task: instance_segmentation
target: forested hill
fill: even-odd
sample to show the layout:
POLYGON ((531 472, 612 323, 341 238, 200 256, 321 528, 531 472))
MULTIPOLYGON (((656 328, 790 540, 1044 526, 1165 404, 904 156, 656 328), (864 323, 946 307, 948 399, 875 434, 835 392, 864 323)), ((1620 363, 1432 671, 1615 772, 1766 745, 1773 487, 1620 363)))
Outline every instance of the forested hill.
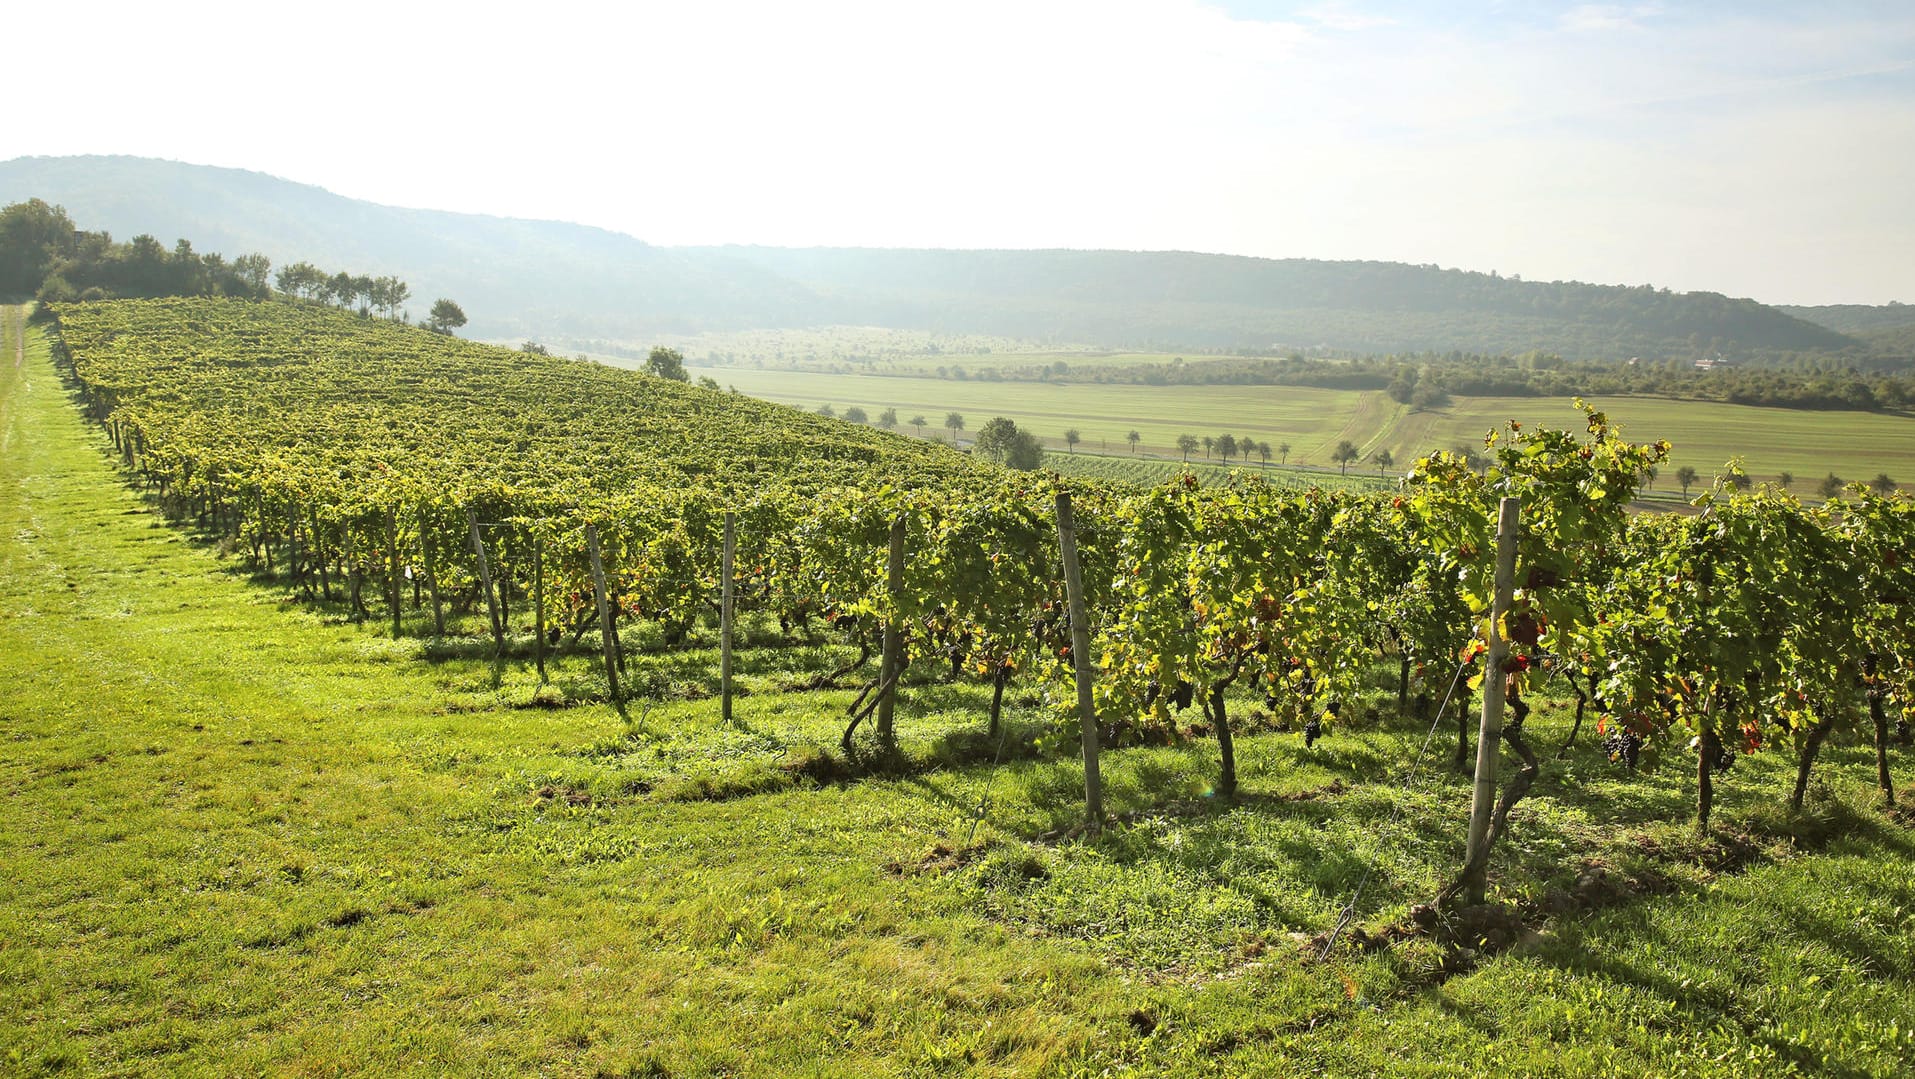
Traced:
POLYGON ((578 225, 382 206, 254 172, 130 157, 21 158, 0 163, 0 206, 36 197, 64 207, 80 229, 109 231, 118 241, 149 232, 167 246, 185 236, 201 251, 261 252, 279 266, 296 261, 394 275, 410 282, 415 297, 452 296, 468 311, 472 335, 497 338, 622 337, 729 327, 796 325, 805 320, 810 298, 803 290, 746 263, 649 245, 624 234, 578 225))
POLYGON ((1779 305, 1777 309, 1801 319, 1821 325, 1845 334, 1864 335, 1915 328, 1915 304, 1891 303, 1884 305, 1853 305, 1795 306, 1779 305))
POLYGON ((1487 274, 1392 263, 1278 260, 1186 253, 725 248, 660 248, 616 232, 576 225, 380 206, 252 172, 127 157, 69 157, 0 161, 0 205, 37 197, 65 207, 79 228, 108 231, 121 240, 146 232, 164 243, 186 236, 199 250, 263 253, 279 264, 302 260, 406 279, 417 297, 453 296, 471 317, 469 332, 482 337, 647 342, 659 334, 851 324, 914 330, 1001 334, 1043 341, 1128 347, 1294 350, 1320 346, 1352 352, 1553 352, 1574 359, 1862 350, 1853 338, 1752 301, 1650 288, 1528 282, 1487 274))
POLYGON ((1588 358, 1844 349, 1856 343, 1841 334, 1747 299, 1637 287, 1528 282, 1499 275, 1384 262, 1281 260, 1176 252, 888 250, 727 247, 706 250, 751 261, 817 292, 842 308, 842 322, 981 332, 1102 344, 1287 348, 1322 346, 1360 352, 1487 350, 1515 353, 1535 349, 1588 358))

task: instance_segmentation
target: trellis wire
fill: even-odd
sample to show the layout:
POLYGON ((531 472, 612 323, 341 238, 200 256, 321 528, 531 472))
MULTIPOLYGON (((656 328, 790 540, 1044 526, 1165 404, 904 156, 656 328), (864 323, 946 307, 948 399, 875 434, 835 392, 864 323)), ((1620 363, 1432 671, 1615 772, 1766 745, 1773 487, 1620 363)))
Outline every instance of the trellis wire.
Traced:
MULTIPOLYGON (((1468 663, 1460 663, 1440 707, 1436 711, 1429 730, 1406 774, 1402 787, 1404 796, 1410 794, 1410 786, 1417 777, 1438 728, 1442 723, 1455 690, 1468 667, 1468 663)), ((1349 901, 1342 910, 1338 920, 1326 938, 1317 958, 1321 961, 1328 956, 1338 938, 1354 918, 1357 906, 1374 870, 1374 859, 1366 860, 1363 872, 1349 901)), ((1399 822, 1407 799, 1399 796, 1388 820, 1378 833, 1379 841, 1399 822)))

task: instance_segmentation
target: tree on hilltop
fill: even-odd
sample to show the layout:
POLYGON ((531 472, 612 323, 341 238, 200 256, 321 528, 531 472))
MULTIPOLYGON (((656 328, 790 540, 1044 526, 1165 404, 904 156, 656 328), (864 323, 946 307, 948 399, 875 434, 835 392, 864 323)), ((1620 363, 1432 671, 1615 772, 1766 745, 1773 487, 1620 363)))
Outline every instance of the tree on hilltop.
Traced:
POLYGON ((683 355, 676 349, 663 346, 655 346, 649 353, 645 368, 648 373, 661 377, 683 382, 689 382, 689 375, 685 368, 683 355))
POLYGON ((428 316, 427 325, 433 332, 450 335, 453 329, 464 326, 467 322, 467 318, 461 307, 451 299, 441 298, 433 303, 428 316))

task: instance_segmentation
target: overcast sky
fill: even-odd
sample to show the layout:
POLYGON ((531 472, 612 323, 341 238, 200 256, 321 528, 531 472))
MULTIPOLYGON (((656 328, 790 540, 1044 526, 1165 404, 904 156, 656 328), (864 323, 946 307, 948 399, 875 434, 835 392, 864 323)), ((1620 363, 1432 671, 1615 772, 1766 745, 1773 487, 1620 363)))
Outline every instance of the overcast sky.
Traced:
POLYGON ((1159 0, 939 0, 484 4, 155 4, 90 3, 72 32, 35 33, 17 18, 4 65, 14 95, 0 155, 122 153, 253 169, 387 204, 578 221, 620 230, 655 243, 1177 249, 1265 256, 1400 260, 1522 275, 1711 290, 1787 303, 1915 301, 1915 3, 1477 4, 1159 0))

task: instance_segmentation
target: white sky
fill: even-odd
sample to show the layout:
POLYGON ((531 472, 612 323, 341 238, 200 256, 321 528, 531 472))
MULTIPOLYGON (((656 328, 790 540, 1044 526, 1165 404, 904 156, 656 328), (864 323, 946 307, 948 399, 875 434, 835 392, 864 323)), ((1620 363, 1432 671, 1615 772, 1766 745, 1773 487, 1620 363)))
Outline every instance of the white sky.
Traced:
POLYGON ((839 0, 593 4, 156 4, 91 3, 74 35, 29 35, 4 50, 7 84, 20 89, 0 140, 0 155, 122 153, 253 169, 387 204, 588 222, 659 243, 1176 249, 1281 257, 1389 259, 1550 278, 1705 289, 1787 303, 1915 301, 1915 3, 1477 4, 1159 0, 839 0))

